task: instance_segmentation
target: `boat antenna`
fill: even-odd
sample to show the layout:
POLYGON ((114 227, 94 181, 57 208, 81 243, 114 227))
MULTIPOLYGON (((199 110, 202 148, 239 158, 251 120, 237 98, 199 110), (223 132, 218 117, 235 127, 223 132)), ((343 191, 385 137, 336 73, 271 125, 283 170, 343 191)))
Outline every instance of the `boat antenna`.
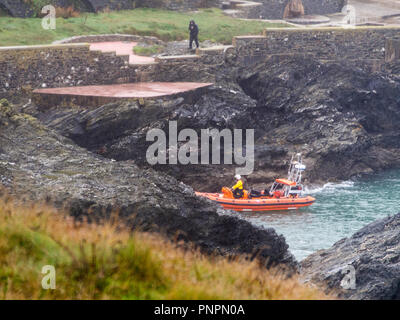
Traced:
POLYGON ((292 154, 289 167, 288 172, 288 176, 290 180, 292 168, 293 162, 293 156, 294 158, 293 154, 292 154))

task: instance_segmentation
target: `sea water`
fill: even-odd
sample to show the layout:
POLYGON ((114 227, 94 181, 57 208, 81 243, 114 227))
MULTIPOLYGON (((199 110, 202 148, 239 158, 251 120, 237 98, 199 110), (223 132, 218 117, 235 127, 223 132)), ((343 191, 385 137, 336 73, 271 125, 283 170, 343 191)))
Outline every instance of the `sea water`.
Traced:
POLYGON ((320 249, 326 249, 342 238, 349 237, 364 226, 378 219, 400 212, 400 170, 391 170, 355 181, 348 181, 340 183, 328 183, 321 187, 308 190, 308 194, 316 198, 316 202, 312 206, 296 210, 270 212, 240 213, 241 217, 258 226, 271 227, 284 236, 289 246, 289 250, 293 253, 297 260, 300 261, 310 254, 320 249))

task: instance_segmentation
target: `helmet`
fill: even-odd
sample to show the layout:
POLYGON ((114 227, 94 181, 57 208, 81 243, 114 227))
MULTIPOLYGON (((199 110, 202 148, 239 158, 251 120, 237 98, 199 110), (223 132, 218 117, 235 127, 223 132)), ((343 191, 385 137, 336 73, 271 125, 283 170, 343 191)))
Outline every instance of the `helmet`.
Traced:
POLYGON ((242 177, 238 174, 234 176, 236 177, 235 178, 238 180, 242 179, 240 178, 242 177))

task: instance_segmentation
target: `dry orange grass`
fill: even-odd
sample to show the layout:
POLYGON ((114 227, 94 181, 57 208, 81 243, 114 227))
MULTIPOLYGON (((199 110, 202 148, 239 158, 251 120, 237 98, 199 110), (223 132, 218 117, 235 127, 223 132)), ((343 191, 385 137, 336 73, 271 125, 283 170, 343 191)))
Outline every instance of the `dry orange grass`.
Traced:
POLYGON ((278 272, 268 271, 262 268, 255 262, 249 262, 240 257, 231 262, 224 258, 213 258, 201 254, 195 250, 190 251, 179 249, 172 243, 157 235, 137 232, 133 234, 114 221, 100 225, 84 223, 78 223, 71 218, 50 207, 42 206, 21 207, 13 205, 10 200, 4 199, 0 201, 0 298, 5 299, 328 299, 332 298, 315 289, 301 283, 296 278, 286 279, 278 272), (41 270, 44 265, 54 265, 56 270, 56 290, 44 290, 41 286, 42 275, 41 270))
POLYGON ((56 7, 56 17, 58 18, 62 18, 66 19, 71 18, 75 18, 80 16, 80 12, 75 10, 76 9, 72 6, 68 6, 70 7, 56 7))

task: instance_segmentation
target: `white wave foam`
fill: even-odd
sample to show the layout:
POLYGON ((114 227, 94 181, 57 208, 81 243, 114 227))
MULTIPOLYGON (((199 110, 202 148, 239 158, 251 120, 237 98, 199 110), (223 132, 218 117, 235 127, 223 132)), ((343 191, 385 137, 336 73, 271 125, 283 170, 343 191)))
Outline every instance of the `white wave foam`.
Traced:
POLYGON ((338 189, 352 188, 354 186, 354 182, 352 181, 342 181, 344 182, 336 183, 327 183, 325 184, 321 187, 317 187, 305 188, 307 193, 313 194, 323 192, 332 192, 338 189))

